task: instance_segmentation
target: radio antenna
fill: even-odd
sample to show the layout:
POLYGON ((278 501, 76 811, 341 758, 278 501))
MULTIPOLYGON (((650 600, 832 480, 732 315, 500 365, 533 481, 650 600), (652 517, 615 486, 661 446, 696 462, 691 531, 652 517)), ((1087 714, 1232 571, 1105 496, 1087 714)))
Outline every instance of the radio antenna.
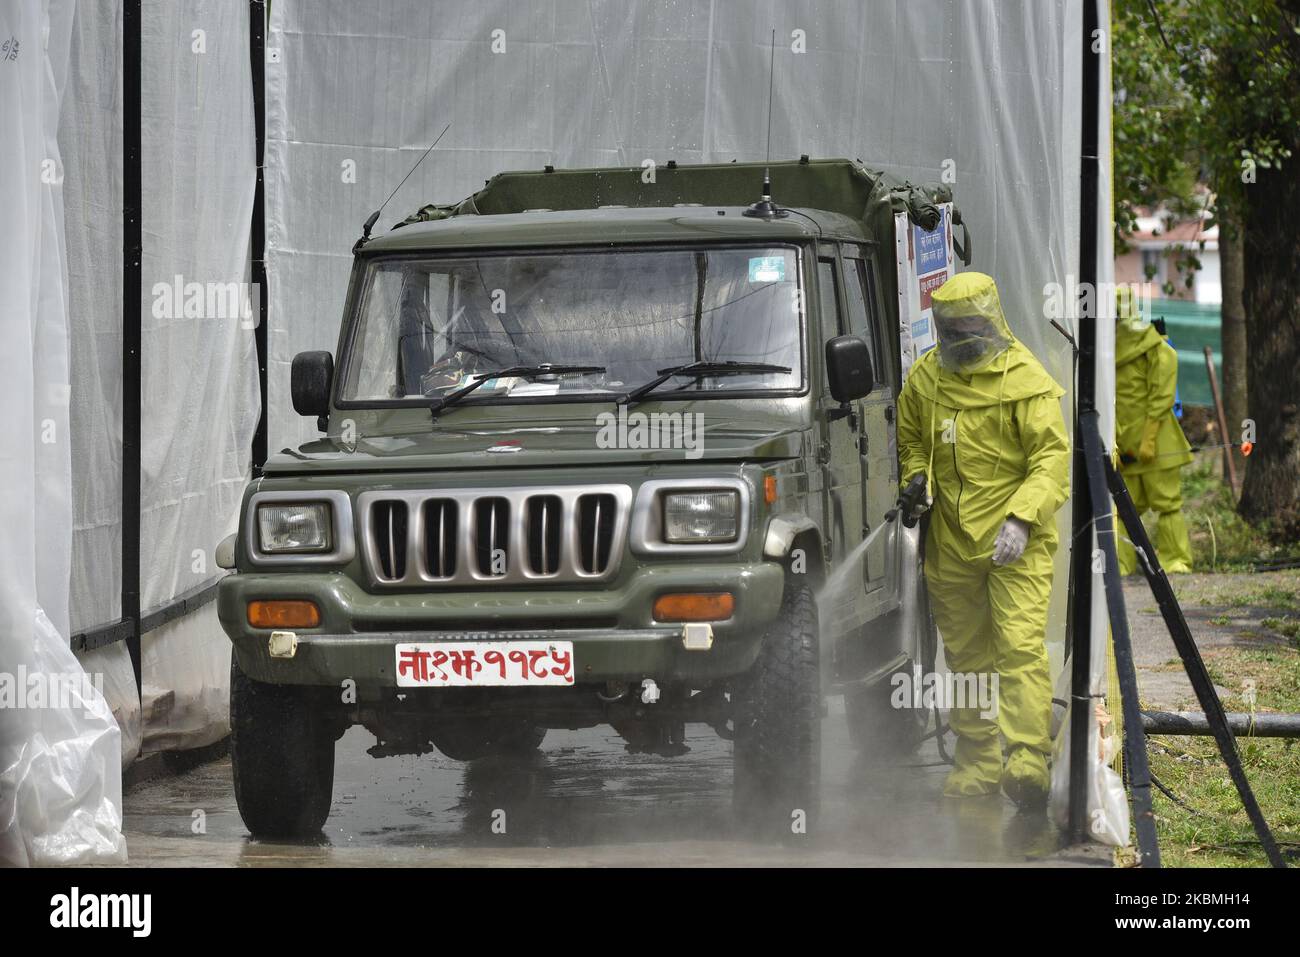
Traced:
POLYGON ((388 203, 440 141, 450 127, 449 122, 430 146, 421 156, 411 169, 384 201, 382 205, 363 223, 363 233, 355 248, 359 248, 369 240, 372 228, 388 203))
MULTIPOLYGON (((768 220, 787 217, 788 212, 775 204, 772 199, 771 190, 770 168, 765 168, 764 173, 761 199, 744 210, 741 215, 768 220)), ((775 28, 772 28, 769 68, 769 99, 767 119, 767 136, 765 164, 770 164, 770 153, 774 76, 775 28)))
POLYGON ((773 101, 774 63, 775 41, 775 28, 772 28, 769 70, 769 100, 767 118, 767 137, 765 162, 770 163, 770 150, 773 101))

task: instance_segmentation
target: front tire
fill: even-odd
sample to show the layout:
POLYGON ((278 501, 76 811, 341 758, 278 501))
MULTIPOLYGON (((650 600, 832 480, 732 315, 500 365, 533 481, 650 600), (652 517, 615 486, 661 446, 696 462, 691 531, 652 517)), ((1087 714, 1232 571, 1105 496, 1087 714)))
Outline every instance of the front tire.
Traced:
POLYGON ((748 818, 756 818, 786 832, 799 833, 794 825, 801 819, 807 829, 818 811, 822 706, 817 613, 812 591, 807 585, 788 588, 779 617, 765 634, 757 662, 735 694, 734 796, 738 811, 748 818))
POLYGON ((232 653, 230 706, 232 732, 230 745, 234 791, 241 818, 255 838, 302 839, 318 835, 330 812, 334 771, 335 735, 325 716, 320 688, 272 685, 253 680, 243 673, 232 653))

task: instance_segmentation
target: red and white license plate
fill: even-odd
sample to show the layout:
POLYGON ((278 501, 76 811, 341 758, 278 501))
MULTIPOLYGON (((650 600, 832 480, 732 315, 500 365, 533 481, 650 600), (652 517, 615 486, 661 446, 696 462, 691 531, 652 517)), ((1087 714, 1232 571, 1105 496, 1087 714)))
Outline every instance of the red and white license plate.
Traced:
POLYGON ((497 642, 474 641, 405 643, 396 645, 396 675, 398 687, 572 686, 574 679, 573 643, 569 641, 526 640, 497 642))

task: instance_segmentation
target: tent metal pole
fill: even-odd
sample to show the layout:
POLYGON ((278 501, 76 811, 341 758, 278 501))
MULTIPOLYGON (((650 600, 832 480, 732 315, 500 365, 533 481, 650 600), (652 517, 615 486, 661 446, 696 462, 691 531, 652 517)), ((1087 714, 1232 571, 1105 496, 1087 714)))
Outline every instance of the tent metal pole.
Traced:
POLYGON ((122 6, 123 140, 123 183, 122 446, 121 616, 131 629, 125 640, 132 663, 138 693, 141 688, 140 569, 141 456, 142 233, 141 106, 141 0, 125 0, 122 6))
POLYGON ((258 370, 260 413, 252 444, 252 470, 254 477, 260 476, 268 454, 267 364, 268 358, 267 306, 268 302, 265 263, 265 204, 264 181, 265 143, 265 96, 264 85, 266 0, 249 0, 250 66, 255 127, 256 175, 251 227, 251 280, 255 285, 258 297, 257 324, 254 331, 258 370))
MULTIPOLYGON (((1072 485, 1071 583, 1070 610, 1071 699, 1069 809, 1068 831, 1072 840, 1080 843, 1088 838, 1087 799, 1091 760, 1089 741, 1092 718, 1092 529, 1093 505, 1089 487, 1081 417, 1095 410, 1095 385, 1096 295, 1082 298, 1076 332, 1078 349, 1075 389, 1074 442, 1072 485)), ((1084 0, 1081 57, 1082 70, 1079 271, 1079 290, 1095 290, 1098 271, 1097 242, 1099 165, 1098 132, 1101 52, 1094 49, 1094 34, 1099 28, 1098 0, 1084 0)))
POLYGON ((1085 451, 1090 467, 1088 478, 1091 498, 1094 503, 1094 525, 1104 562, 1103 585, 1119 683, 1123 721, 1123 743, 1126 775, 1128 779, 1140 867, 1159 868, 1161 864, 1151 793, 1152 782, 1143 717, 1140 709, 1135 665, 1119 569, 1114 524, 1106 475, 1107 453, 1100 431, 1098 413, 1094 408, 1081 416, 1085 451))

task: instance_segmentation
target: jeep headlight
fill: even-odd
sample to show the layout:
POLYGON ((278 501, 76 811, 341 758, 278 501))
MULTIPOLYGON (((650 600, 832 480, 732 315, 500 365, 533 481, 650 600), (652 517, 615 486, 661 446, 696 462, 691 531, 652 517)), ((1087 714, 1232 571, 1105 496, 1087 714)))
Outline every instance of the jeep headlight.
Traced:
POLYGON ((739 496, 735 489, 665 493, 663 497, 663 533, 665 542, 677 544, 730 542, 736 540, 739 532, 739 496))
POLYGON ((331 508, 327 502, 297 504, 260 504, 257 512, 260 550, 265 554, 325 552, 331 550, 331 508))

